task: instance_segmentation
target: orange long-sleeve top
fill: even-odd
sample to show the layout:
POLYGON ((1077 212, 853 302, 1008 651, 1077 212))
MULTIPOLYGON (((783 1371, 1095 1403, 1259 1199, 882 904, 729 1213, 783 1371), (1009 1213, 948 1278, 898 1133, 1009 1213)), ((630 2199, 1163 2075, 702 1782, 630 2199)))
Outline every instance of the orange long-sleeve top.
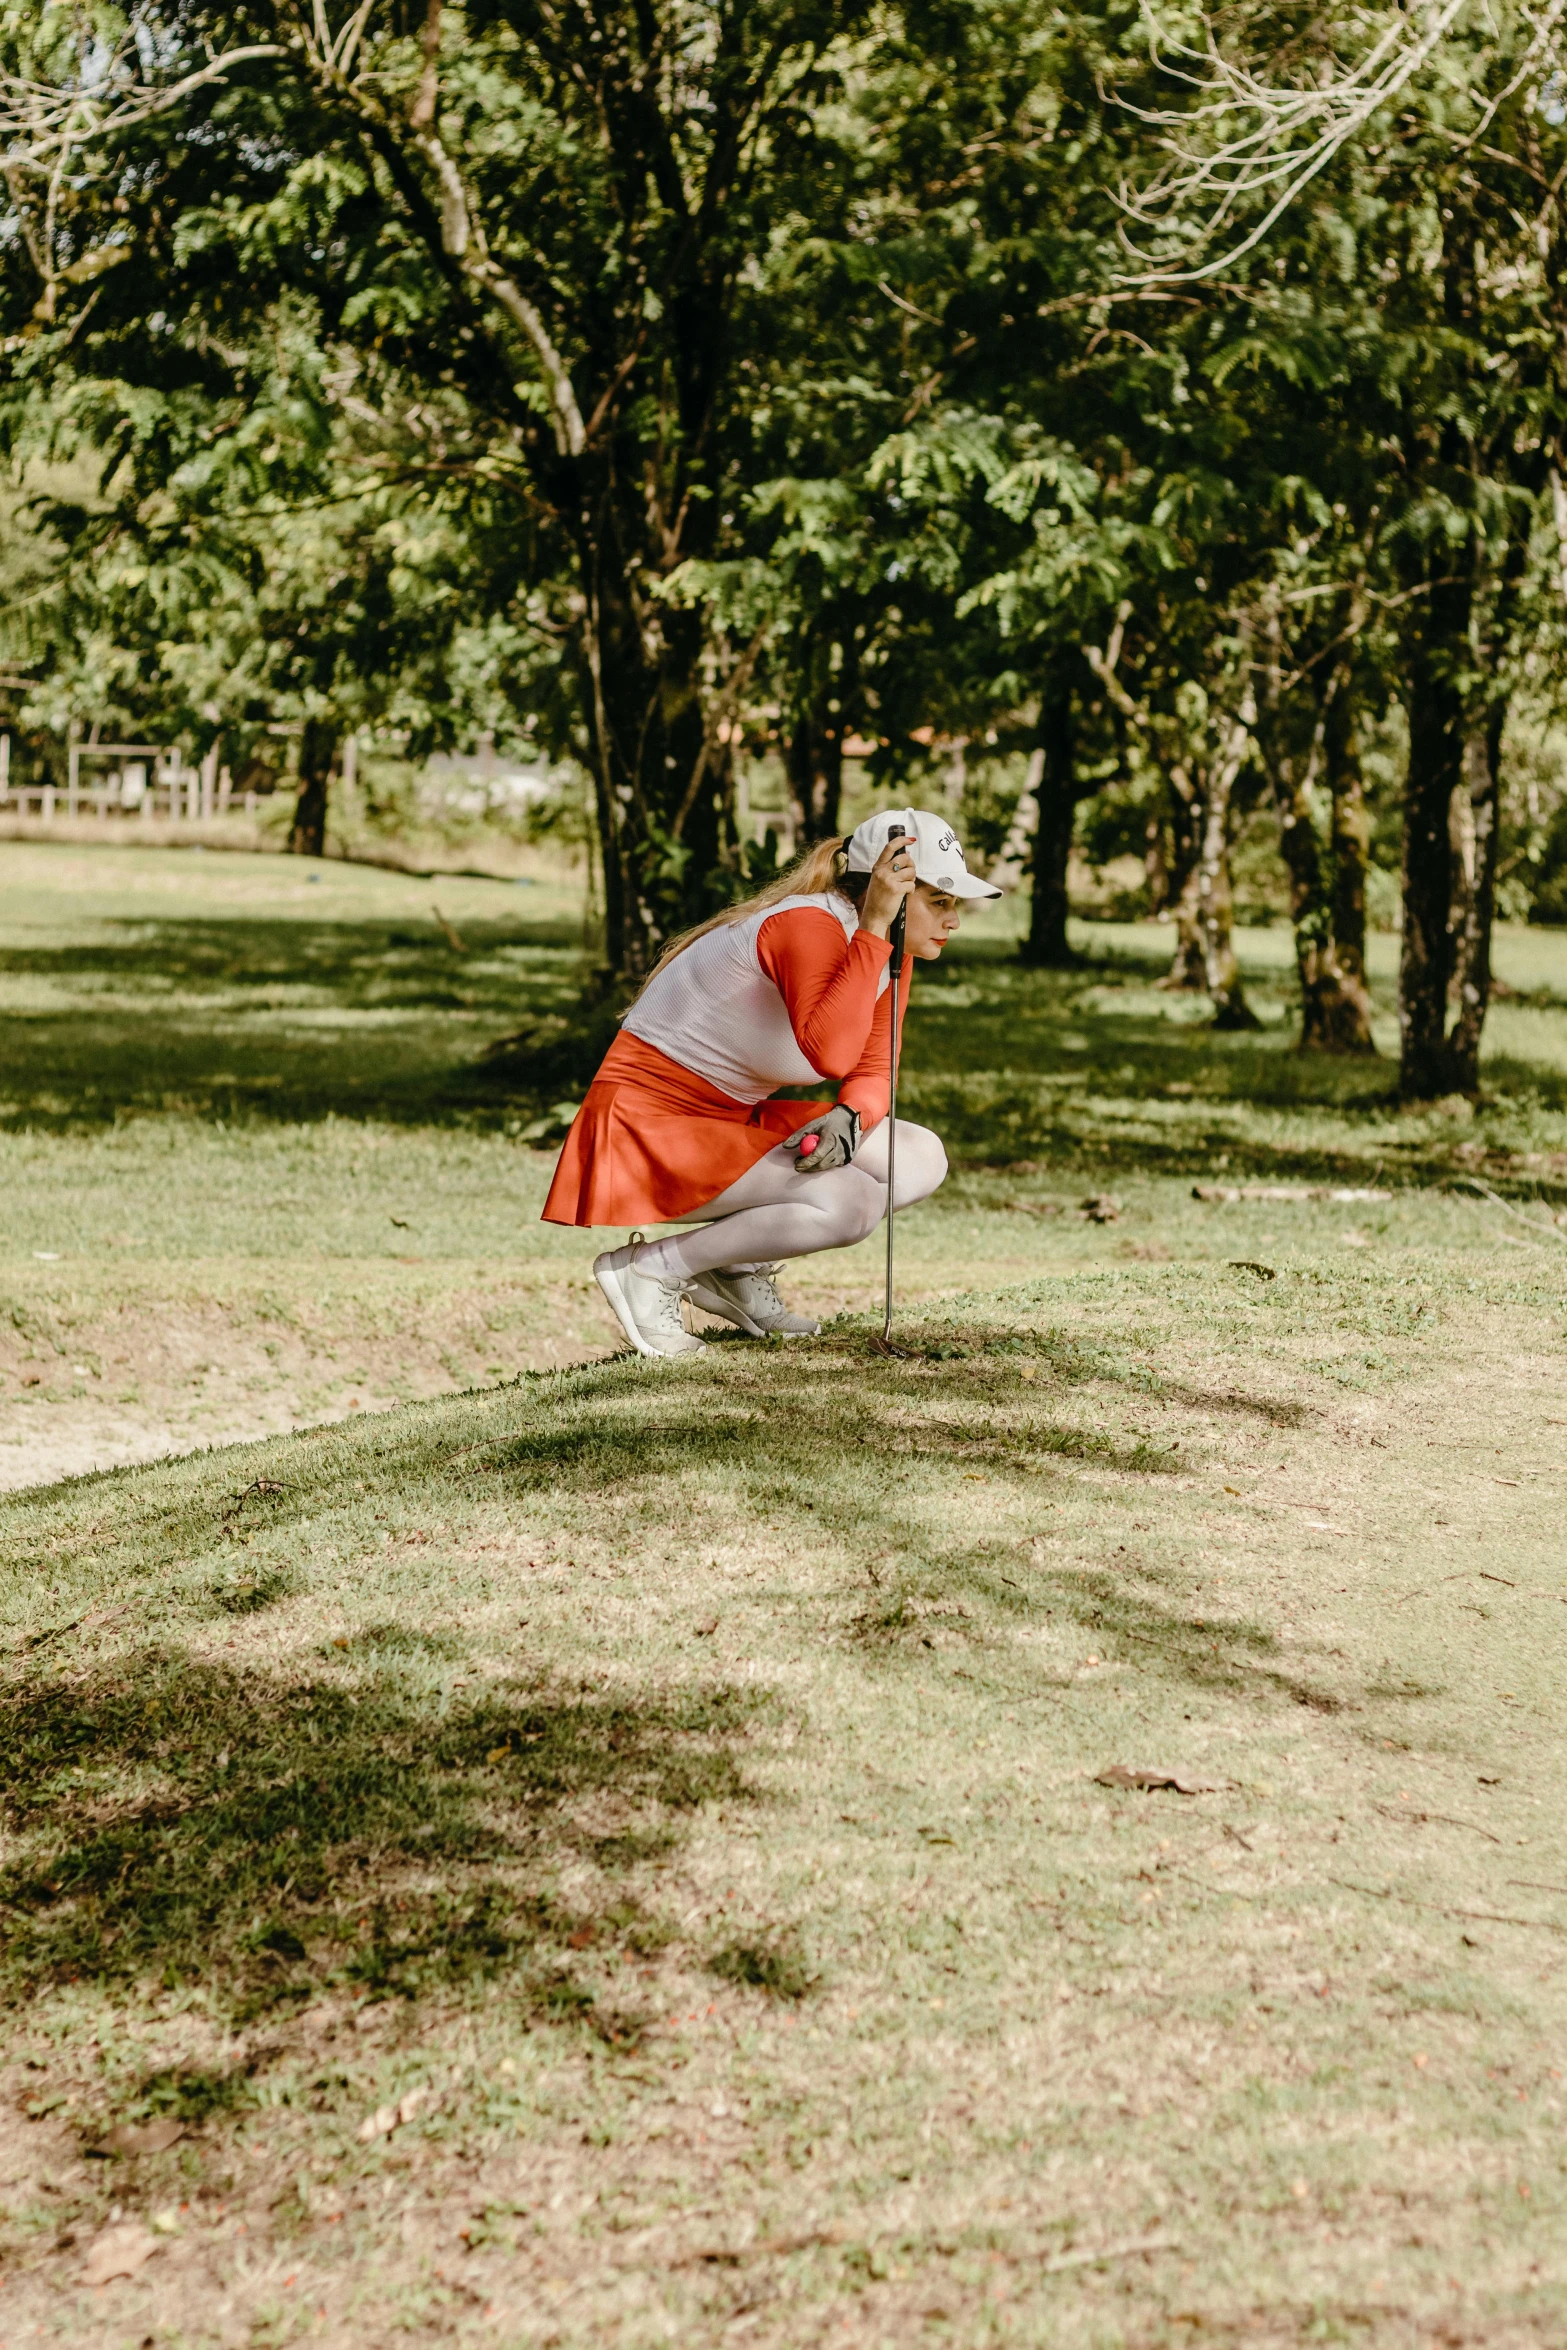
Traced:
MULTIPOLYGON (((757 936, 757 964, 779 990, 796 1043, 815 1072, 840 1081, 838 1099, 857 1111, 866 1131, 886 1117, 890 1097, 891 1007, 883 981, 892 954, 889 942, 857 928, 845 943, 841 925, 830 912, 798 909, 768 917, 757 936)), ((907 1011, 910 970, 907 960, 900 985, 899 1034, 907 1011)))
MULTIPOLYGON (((858 1111, 867 1129, 886 1117, 890 1087, 891 1007, 887 984, 890 943, 860 929, 853 905, 835 894, 794 898, 704 934, 660 971, 625 1017, 624 1029, 707 1081, 733 1100, 753 1105, 782 1088, 809 1085, 820 1077, 839 1081, 839 1098, 858 1111)), ((907 966, 900 990, 900 1030, 909 995, 907 966)))

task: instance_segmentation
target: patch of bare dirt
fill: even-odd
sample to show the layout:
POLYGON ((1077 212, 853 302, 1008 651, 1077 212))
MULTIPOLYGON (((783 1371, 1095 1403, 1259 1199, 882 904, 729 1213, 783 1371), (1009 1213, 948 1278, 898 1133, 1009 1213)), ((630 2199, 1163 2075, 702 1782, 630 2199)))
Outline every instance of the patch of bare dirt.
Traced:
MULTIPOLYGON (((71 1477, 317 1425, 534 1372, 600 1360, 626 1344, 595 1283, 586 1253, 580 1266, 498 1267, 492 1280, 476 1280, 472 1264, 410 1266, 404 1274, 386 1260, 313 1269, 304 1264, 155 1267, 138 1287, 122 1268, 82 1268, 52 1282, 13 1277, 0 1297, 0 1490, 20 1490, 71 1477)), ((873 1266, 786 1268, 788 1301, 823 1320, 878 1304, 873 1266)), ((903 1301, 912 1305, 936 1293, 911 1269, 903 1301)), ((722 1339, 726 1326, 695 1314, 692 1327, 722 1339)))
MULTIPOLYGON (((352 1288, 316 1298, 251 1292, 239 1298, 172 1296, 151 1291, 110 1298, 34 1297, 0 1314, 0 1490, 16 1490, 119 1466, 288 1431, 605 1355, 614 1343, 578 1279, 499 1279, 490 1291, 473 1287, 470 1267, 459 1267, 460 1282, 444 1293, 385 1296, 352 1288)), ((302 1268, 289 1270, 297 1290, 302 1268)))

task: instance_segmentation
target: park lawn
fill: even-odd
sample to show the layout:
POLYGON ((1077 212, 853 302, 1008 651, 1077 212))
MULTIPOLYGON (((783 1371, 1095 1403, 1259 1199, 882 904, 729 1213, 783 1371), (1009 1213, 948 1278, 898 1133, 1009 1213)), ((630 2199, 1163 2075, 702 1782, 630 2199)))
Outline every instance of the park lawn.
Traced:
MULTIPOLYGON (((101 1467, 298 1427, 607 1354, 620 1340, 589 1276, 594 1240, 537 1222, 554 1153, 528 1139, 564 1079, 530 1093, 525 1062, 487 1049, 572 1010, 585 969, 580 891, 543 862, 527 885, 247 855, 13 842, 0 847, 0 1483, 16 1488, 101 1467)), ((1134 1260, 1220 1260, 1274 1248, 1501 1247, 1506 1214, 1451 1187, 1476 1177, 1521 1199, 1567 1197, 1567 939, 1510 930, 1497 951, 1508 994, 1491 1015, 1494 1085, 1477 1117, 1462 1103, 1410 1114, 1392 1104, 1387 1060, 1338 1065, 1294 1054, 1288 933, 1248 931, 1241 942, 1261 1031, 1214 1038, 1198 1001, 1157 991, 1168 937, 1150 926, 1079 926, 1086 963, 1076 973, 1026 973, 1010 956, 1023 910, 1015 901, 972 924, 949 967, 920 974, 909 1027, 906 1104, 945 1134, 957 1169, 942 1195, 903 1222, 899 1263, 912 1301, 1134 1260), (1388 1202, 1192 1200, 1194 1179, 1214 1186, 1391 1191, 1388 1202), (1082 1206, 1109 1191, 1112 1220, 1082 1206)), ((880 1246, 875 1240, 791 1273, 791 1296, 813 1312, 866 1311, 879 1292, 880 1246)), ((1383 1045, 1391 1047, 1394 940, 1373 941, 1383 1045)))
POLYGON ((1090 1265, 908 1314, 909 1361, 878 1359, 860 1322, 787 1346, 721 1345, 693 1364, 599 1364, 0 1500, 4 1695, 4 2339, 121 2343, 902 2344, 1558 2344, 1567 2330, 1567 1845, 1561 1638, 1567 1267, 1542 1232, 1519 1247, 1279 1248, 1271 1259, 1090 1265), (1112 1765, 1162 1766, 1201 1792, 1107 1786, 1112 1765))
MULTIPOLYGON (((0 2338, 183 2344, 447 2339, 548 2343, 1559 2343, 1564 2307, 1561 1672, 1567 941, 1505 933, 1484 1104, 1397 1109, 1387 1062, 1324 1064, 1292 1052, 1288 937, 1242 939, 1260 1032, 1221 1039, 1155 985, 1166 941, 1148 928, 1084 927, 1078 972, 1026 974, 1009 957, 1010 905, 915 996, 907 1104, 948 1136, 955 1173, 900 1229, 907 1363, 868 1352, 877 1244, 799 1268, 790 1294, 839 1317, 818 1341, 651 1368, 618 1356, 587 1271, 593 1242, 535 1222, 551 1158, 528 1134, 556 1096, 485 1047, 571 1008, 584 970, 580 902, 544 872, 530 889, 409 877, 256 858, 28 846, 0 851, 0 1461, 0 1617, 7 1626, 3 1979, 12 2017, 0 2162, 0 2338), (1214 1782, 1190 1795, 1102 1785, 1117 1762, 1214 1782), (65 1470, 259 1437, 49 1486, 65 1470)), ((1394 942, 1375 967, 1386 1048, 1394 942)))

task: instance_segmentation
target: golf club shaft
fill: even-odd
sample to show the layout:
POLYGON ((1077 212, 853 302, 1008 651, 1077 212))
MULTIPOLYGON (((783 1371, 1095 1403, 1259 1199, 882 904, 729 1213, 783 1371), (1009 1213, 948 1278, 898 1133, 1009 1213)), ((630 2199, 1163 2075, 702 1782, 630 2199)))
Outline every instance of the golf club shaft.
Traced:
MULTIPOLYGON (((888 933, 891 946, 889 1001, 891 1018, 888 1152, 888 1185, 886 1215, 886 1264, 883 1345, 889 1344, 893 1305, 893 1275, 895 1211, 895 1166, 900 1038, 899 1006, 907 907, 902 903, 888 933)), ((890 837, 902 838, 901 830, 894 830, 890 837)))

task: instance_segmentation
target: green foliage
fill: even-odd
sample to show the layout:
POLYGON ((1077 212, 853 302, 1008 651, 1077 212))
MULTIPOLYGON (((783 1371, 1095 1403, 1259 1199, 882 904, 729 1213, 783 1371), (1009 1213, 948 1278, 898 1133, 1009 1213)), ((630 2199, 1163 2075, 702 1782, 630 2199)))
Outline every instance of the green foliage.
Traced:
MULTIPOLYGON (((592 781, 609 963, 633 979, 663 936, 756 879, 739 770, 764 758, 787 776, 794 834, 838 829, 848 750, 864 787, 930 794, 966 743, 980 846, 1017 857, 1024 757, 1055 743, 1036 801, 1040 874, 1086 798, 1090 846, 1142 830, 1153 891, 1182 915, 1176 978, 1245 1018, 1227 933, 1233 841, 1266 803, 1284 844, 1308 1035, 1316 993, 1360 958, 1368 870, 1400 871, 1406 801, 1418 850, 1405 871, 1405 1082, 1474 1084, 1492 897, 1516 917, 1557 904, 1553 727, 1560 697, 1560 175, 1567 139, 1520 11, 1467 20, 1231 270, 1199 284, 1138 282, 1126 272, 1115 187, 1145 185, 1167 151, 1145 109, 1183 103, 1139 19, 994 1, 823 12, 814 0, 544 17, 526 0, 343 16, 273 0, 185 17, 153 0, 134 21, 104 10, 102 81, 79 93, 62 15, 7 20, 0 59, 19 138, 4 218, 20 262, 0 296, 4 433, 37 512, 10 525, 6 559, 25 582, 2 651, 34 680, 15 707, 34 735, 84 717, 228 744, 252 773, 323 787, 335 740, 353 728, 410 757, 485 733, 581 763, 592 781)), ((1224 37, 1264 78, 1292 73, 1297 20, 1249 0, 1224 37)))

